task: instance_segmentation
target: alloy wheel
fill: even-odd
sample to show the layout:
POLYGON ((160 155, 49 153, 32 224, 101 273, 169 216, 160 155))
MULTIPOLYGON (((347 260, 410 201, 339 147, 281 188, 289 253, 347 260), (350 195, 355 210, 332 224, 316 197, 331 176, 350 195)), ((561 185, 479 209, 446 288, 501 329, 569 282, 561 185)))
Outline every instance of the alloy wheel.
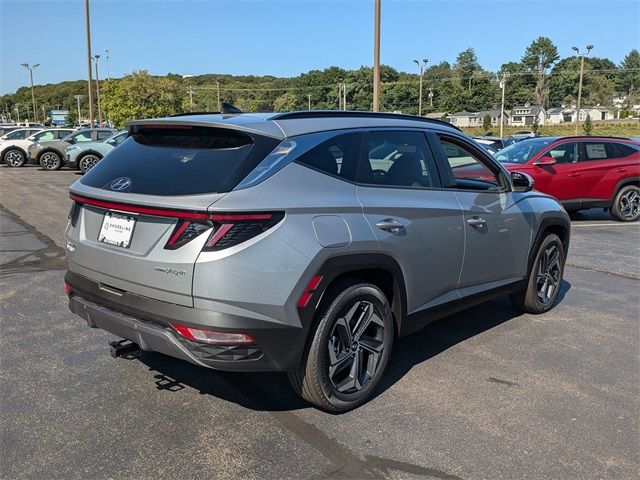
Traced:
POLYGON ((640 189, 631 189, 620 196, 619 201, 619 210, 622 215, 626 219, 631 220, 637 218, 640 214, 640 189))
POLYGON ((352 305, 344 316, 339 317, 334 325, 328 340, 329 366, 329 379, 334 388, 341 394, 352 394, 364 389, 374 376, 378 369, 384 348, 385 335, 389 334, 385 329, 383 320, 371 302, 361 300, 352 305))
POLYGON ((48 152, 43 154, 40 161, 41 165, 46 169, 51 170, 58 168, 59 162, 59 156, 52 152, 48 152))
POLYGON ((20 151, 16 150, 10 150, 5 156, 5 162, 8 166, 15 167, 20 167, 23 163, 23 155, 20 151))
POLYGON ((543 305, 547 305, 554 300, 557 291, 559 287, 561 270, 560 259, 560 251, 556 245, 550 244, 544 251, 539 262, 536 285, 538 298, 543 305))
POLYGON ((85 173, 98 163, 99 160, 97 156, 91 155, 86 155, 86 156, 82 158, 80 166, 80 168, 84 174, 85 173))

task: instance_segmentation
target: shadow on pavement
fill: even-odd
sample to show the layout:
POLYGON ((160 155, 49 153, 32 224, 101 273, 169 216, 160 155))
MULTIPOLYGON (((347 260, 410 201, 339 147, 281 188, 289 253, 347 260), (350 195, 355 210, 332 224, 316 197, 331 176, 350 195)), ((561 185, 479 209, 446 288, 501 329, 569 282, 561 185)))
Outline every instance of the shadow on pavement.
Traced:
MULTIPOLYGON (((186 388, 197 389, 202 395, 211 395, 256 411, 289 411, 308 408, 308 404, 297 396, 290 386, 286 374, 269 372, 254 373, 224 372, 210 370, 159 354, 145 352, 136 358, 149 367, 154 374, 153 378, 158 389, 170 392, 178 392, 186 388)), ((466 340, 522 315, 521 311, 514 309, 506 296, 439 320, 427 326, 421 331, 396 341, 390 364, 373 396, 376 397, 391 387, 415 366, 466 340)), ((564 281, 557 302, 561 302, 571 287, 570 282, 564 281)))

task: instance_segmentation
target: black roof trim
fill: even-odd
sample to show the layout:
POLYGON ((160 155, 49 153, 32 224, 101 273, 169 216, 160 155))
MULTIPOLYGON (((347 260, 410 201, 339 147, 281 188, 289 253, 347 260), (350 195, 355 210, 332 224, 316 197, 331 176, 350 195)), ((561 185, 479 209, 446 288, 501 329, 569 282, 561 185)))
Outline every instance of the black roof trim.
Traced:
POLYGON ((339 117, 362 117, 398 119, 417 121, 434 124, 444 125, 461 132, 461 129, 451 123, 440 120, 405 114, 388 113, 384 112, 354 111, 314 110, 316 111, 298 111, 276 114, 268 118, 271 120, 300 119, 308 118, 339 117))
MULTIPOLYGON (((572 136, 563 136, 555 137, 559 140, 574 139, 587 140, 592 139, 596 140, 600 138, 605 139, 621 140, 634 141, 629 137, 620 137, 616 136, 598 135, 593 135, 589 136, 585 135, 574 135, 572 136)), ((535 138, 546 138, 544 137, 532 137, 535 138)))

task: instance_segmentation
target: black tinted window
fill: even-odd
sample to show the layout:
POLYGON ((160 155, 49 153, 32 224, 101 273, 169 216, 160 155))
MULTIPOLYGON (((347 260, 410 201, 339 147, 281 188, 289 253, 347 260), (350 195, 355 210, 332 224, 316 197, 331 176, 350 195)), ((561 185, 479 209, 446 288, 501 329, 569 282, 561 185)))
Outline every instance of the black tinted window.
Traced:
POLYGON ((403 187, 432 187, 437 185, 435 166, 433 158, 427 144, 425 135, 420 132, 382 131, 380 132, 370 132, 367 137, 367 155, 358 173, 358 182, 370 184, 403 187))
POLYGON ((298 158, 296 162, 331 175, 338 176, 351 181, 355 179, 361 143, 361 133, 351 133, 349 134, 339 135, 320 144, 298 158))
POLYGON ((98 131, 97 134, 97 139, 99 140, 103 140, 113 135, 113 132, 107 131, 98 131))
POLYGON ((132 180, 129 192, 154 195, 180 195, 225 192, 232 190, 247 174, 277 146, 278 140, 266 137, 249 135, 229 129, 183 126, 174 127, 156 126, 137 126, 126 140, 93 168, 80 181, 89 186, 108 189, 111 182, 120 177, 127 177, 132 180))

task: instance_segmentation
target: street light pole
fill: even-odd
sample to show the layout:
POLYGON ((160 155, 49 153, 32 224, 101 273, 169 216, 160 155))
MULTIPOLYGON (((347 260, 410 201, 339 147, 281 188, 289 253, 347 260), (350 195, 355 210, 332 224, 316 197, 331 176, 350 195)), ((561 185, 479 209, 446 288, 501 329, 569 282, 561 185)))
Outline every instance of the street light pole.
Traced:
POLYGON ((374 53, 373 84, 373 112, 379 112, 380 83, 380 28, 381 6, 381 0, 374 0, 374 53))
POLYGON ((581 103, 582 87, 583 80, 584 62, 585 56, 595 47, 591 44, 586 46, 586 53, 580 54, 578 47, 571 47, 581 58, 580 66, 579 83, 577 102, 576 111, 575 130, 575 134, 578 135, 579 134, 580 112, 581 103))
POLYGON ((79 127, 81 123, 81 114, 80 101, 83 97, 83 95, 74 95, 74 97, 77 101, 78 122, 79 127))
POLYGON ((96 76, 96 85, 97 99, 98 115, 99 127, 101 127, 103 122, 102 114, 100 97, 99 82, 98 61, 100 57, 100 55, 95 55, 94 58, 95 62, 96 76))
POLYGON ((501 105, 500 128, 500 138, 503 138, 504 122, 504 114, 505 94, 506 80, 507 76, 506 72, 503 72, 502 78, 500 82, 500 86, 502 91, 501 96, 501 105))
POLYGON ((311 94, 308 94, 308 109, 310 112, 311 108, 311 94))
POLYGON ((347 110, 346 97, 346 91, 347 89, 346 82, 343 82, 342 87, 343 85, 343 110, 345 111, 347 110))
POLYGON ((85 0, 85 11, 86 31, 87 53, 88 79, 88 88, 89 120, 89 124, 92 129, 93 126, 93 103, 92 80, 92 67, 91 46, 90 23, 90 19, 89 0, 85 0))
POLYGON ((419 81, 419 97, 418 112, 418 116, 422 116, 423 94, 423 77, 424 69, 429 59, 424 58, 421 64, 419 61, 414 59, 413 62, 417 64, 420 68, 419 81))
POLYGON ((23 63, 20 65, 29 70, 32 101, 34 120, 36 123, 38 120, 37 115, 37 111, 35 98, 33 80, 33 70, 39 66, 39 64, 30 65, 26 63, 23 63))

